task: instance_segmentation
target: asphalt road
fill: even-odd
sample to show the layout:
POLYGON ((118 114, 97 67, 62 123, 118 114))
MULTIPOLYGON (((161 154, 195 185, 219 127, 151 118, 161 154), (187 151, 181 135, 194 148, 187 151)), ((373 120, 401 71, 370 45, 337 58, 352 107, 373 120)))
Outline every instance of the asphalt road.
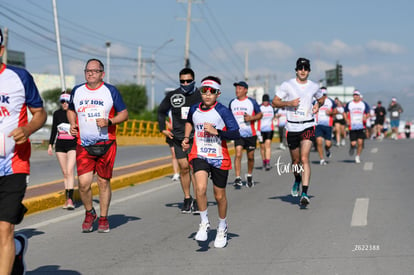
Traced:
MULTIPOLYGON (((311 152, 312 176, 310 191, 311 203, 306 209, 299 208, 298 199, 289 195, 294 176, 282 172, 275 167, 270 171, 254 170, 254 178, 257 182, 256 187, 236 189, 230 184, 227 188, 229 207, 228 215, 229 231, 229 245, 221 250, 213 247, 217 223, 217 211, 210 182, 208 191, 210 220, 213 229, 207 242, 198 244, 193 238, 198 228, 199 216, 180 213, 179 208, 183 198, 179 184, 166 178, 131 187, 114 192, 109 217, 111 228, 110 233, 81 233, 81 225, 84 215, 82 206, 71 212, 56 209, 29 216, 15 229, 29 236, 29 246, 26 256, 28 274, 223 274, 414 274, 414 268, 414 215, 411 209, 414 187, 411 174, 414 161, 414 140, 386 141, 368 141, 361 157, 362 164, 355 164, 349 155, 347 147, 333 148, 333 156, 327 166, 320 166, 317 153, 311 152)), ((279 162, 290 163, 288 151, 274 150, 273 163, 280 157, 279 162)), ((233 181, 234 176, 232 172, 228 181, 233 181)))
MULTIPOLYGON (((31 160, 31 173, 29 186, 62 179, 63 177, 59 164, 54 152, 53 156, 48 156, 47 150, 33 150, 31 160)), ((163 145, 153 145, 131 146, 118 146, 117 151, 117 156, 115 162, 115 167, 123 166, 147 160, 168 156, 170 152, 167 144, 163 145)))

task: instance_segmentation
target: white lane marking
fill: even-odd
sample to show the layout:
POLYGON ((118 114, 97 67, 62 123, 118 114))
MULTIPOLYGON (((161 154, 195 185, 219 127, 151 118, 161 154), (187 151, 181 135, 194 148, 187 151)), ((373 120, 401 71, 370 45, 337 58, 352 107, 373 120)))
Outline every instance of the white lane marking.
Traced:
MULTIPOLYGON (((74 218, 74 217, 81 216, 85 214, 85 212, 81 206, 81 210, 78 210, 73 213, 58 217, 51 219, 38 223, 30 225, 28 225, 19 229, 19 230, 23 229, 38 228, 43 227, 63 221, 74 218)), ((160 186, 141 192, 125 197, 115 200, 111 201, 111 205, 115 205, 123 202, 155 192, 168 187, 175 186, 177 186, 176 185, 175 181, 174 183, 164 184, 160 186)), ((99 210, 99 206, 96 206, 94 209, 99 210)))
POLYGON ((364 165, 363 170, 368 171, 374 170, 373 169, 373 162, 365 162, 364 165))
POLYGON ((351 226, 354 227, 360 226, 360 227, 368 225, 367 224, 367 216, 368 212, 369 198, 357 198, 355 202, 353 213, 352 215, 351 226))
POLYGON ((376 148, 372 148, 371 151, 371 153, 377 153, 378 152, 378 148, 374 147, 376 148))

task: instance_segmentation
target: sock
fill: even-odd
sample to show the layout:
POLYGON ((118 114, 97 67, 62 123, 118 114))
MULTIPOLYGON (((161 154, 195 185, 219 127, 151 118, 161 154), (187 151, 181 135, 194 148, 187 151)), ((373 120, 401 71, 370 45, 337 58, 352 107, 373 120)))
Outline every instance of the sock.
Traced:
POLYGON ((72 200, 73 202, 73 197, 74 189, 69 189, 68 192, 68 198, 72 200))
POLYGON ((252 175, 251 174, 247 174, 247 177, 252 177, 252 175))
POLYGON ((86 211, 88 212, 92 214, 92 215, 96 215, 96 212, 94 208, 90 209, 92 210, 86 211))
POLYGON ((69 189, 65 189, 66 201, 69 197, 69 189))
POLYGON ((218 227, 220 229, 225 229, 227 226, 226 218, 223 219, 219 218, 219 222, 218 227))
POLYGON ((294 177, 295 175, 295 182, 301 182, 302 179, 300 174, 296 175, 295 173, 294 177))
POLYGON ((308 186, 302 186, 302 193, 303 193, 307 194, 308 188, 308 186))
POLYGON ((204 224, 209 222, 208 217, 208 209, 204 210, 206 211, 200 211, 200 212, 201 223, 205 223, 204 224))
POLYGON ((267 160, 263 160, 263 166, 265 166, 267 162, 267 160))
POLYGON ((14 238, 15 246, 15 254, 17 255, 21 252, 22 246, 22 245, 19 240, 15 239, 14 238))

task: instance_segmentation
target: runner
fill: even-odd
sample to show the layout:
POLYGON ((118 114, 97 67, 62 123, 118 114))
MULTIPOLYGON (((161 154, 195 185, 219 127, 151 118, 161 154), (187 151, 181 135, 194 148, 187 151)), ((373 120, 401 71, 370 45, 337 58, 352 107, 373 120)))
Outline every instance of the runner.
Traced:
POLYGON ((238 124, 229 109, 216 101, 221 94, 220 90, 221 82, 219 78, 212 76, 208 76, 202 80, 200 91, 202 95, 202 103, 192 106, 189 112, 187 122, 185 128, 185 136, 182 143, 183 150, 187 150, 190 146, 190 133, 195 129, 194 140, 189 157, 190 162, 193 167, 196 179, 197 193, 197 199, 201 220, 198 231, 194 238, 198 241, 207 241, 210 224, 208 217, 206 189, 207 190, 208 176, 212 179, 215 198, 217 203, 219 220, 214 246, 221 249, 227 245, 227 207, 226 188, 228 176, 228 172, 231 168, 231 159, 227 149, 226 140, 240 138, 238 124))
POLYGON ((335 99, 336 109, 337 112, 334 118, 334 128, 335 132, 336 144, 337 147, 346 145, 346 140, 345 142, 346 135, 345 126, 346 122, 344 116, 344 106, 342 102, 336 97, 335 99))
POLYGON ((287 140, 291 155, 292 165, 303 168, 303 177, 302 174, 302 169, 294 169, 295 180, 291 192, 291 196, 298 197, 300 185, 302 182, 302 191, 300 203, 303 206, 309 205, 310 201, 308 194, 311 172, 309 157, 312 144, 315 139, 315 126, 314 113, 318 112, 319 106, 323 105, 323 98, 322 92, 317 84, 308 79, 311 69, 309 60, 305 58, 299 58, 296 63, 296 78, 291 79, 282 83, 280 87, 277 91, 272 103, 273 106, 279 108, 286 108, 287 112, 287 140), (317 98, 317 104, 312 106, 313 98, 317 98))
POLYGON ((353 100, 347 103, 345 107, 345 117, 349 126, 350 146, 349 154, 352 156, 357 148, 357 153, 355 157, 355 163, 361 163, 360 157, 364 146, 364 139, 366 138, 365 129, 365 123, 369 115, 370 109, 367 103, 361 100, 361 93, 356 89, 353 93, 353 100))
POLYGON ((398 103, 396 98, 392 98, 392 100, 390 104, 389 105, 388 110, 390 114, 390 121, 392 133, 391 138, 397 140, 398 138, 399 130, 400 116, 403 111, 403 109, 399 103, 398 103))
POLYGON ((260 108, 255 99, 253 99, 247 96, 248 88, 248 83, 241 81, 234 84, 236 92, 236 98, 230 101, 229 107, 238 123, 240 130, 240 139, 235 140, 235 144, 236 150, 234 163, 235 169, 235 174, 236 178, 234 182, 234 186, 242 186, 243 184, 240 174, 241 174, 241 162, 243 150, 244 148, 246 150, 248 161, 247 163, 248 169, 246 176, 247 181, 246 185, 249 189, 254 186, 252 175, 254 164, 254 152, 256 148, 257 138, 254 122, 262 118, 262 114, 260 108))
POLYGON ((24 69, 4 64, 1 60, 5 49, 2 32, 0 28, 0 90, 1 94, 0 107, 0 221, 0 274, 25 274, 26 270, 24 258, 28 245, 28 238, 22 233, 14 233, 15 225, 20 224, 27 209, 22 203, 29 179, 31 147, 29 136, 42 127, 47 117, 40 94, 30 73, 24 69), (32 116, 29 121, 28 110, 32 116))
POLYGON ((99 194, 100 216, 98 222, 98 232, 105 233, 110 231, 108 215, 112 192, 110 182, 112 176, 115 160, 117 148, 116 141, 116 124, 122 123, 128 119, 128 112, 121 95, 115 86, 108 84, 103 81, 105 74, 103 63, 97 59, 89 59, 86 63, 84 72, 86 82, 76 86, 72 89, 69 107, 67 113, 70 126, 70 133, 78 138, 76 153, 77 170, 79 186, 79 193, 85 209, 85 218, 82 224, 82 232, 87 233, 93 231, 93 224, 98 217, 93 204, 93 196, 91 187, 95 172, 97 175, 97 182, 99 190, 99 194))
POLYGON ((323 94, 322 98, 324 102, 322 106, 320 106, 319 111, 316 115, 317 124, 315 130, 315 134, 317 146, 317 150, 320 158, 320 165, 326 165, 327 163, 323 156, 323 144, 325 140, 325 152, 327 158, 331 158, 331 153, 330 149, 332 145, 332 136, 333 116, 337 113, 335 101, 328 97, 327 96, 327 90, 325 86, 320 88, 323 94))
POLYGON ((279 149, 284 150, 286 150, 287 143, 286 142, 286 125, 287 121, 286 112, 285 108, 278 108, 276 112, 277 122, 278 127, 278 131, 280 142, 279 149))
MULTIPOLYGON (((160 131, 168 138, 172 140, 176 157, 177 158, 180 170, 180 181, 182 190, 184 195, 184 199, 181 210, 182 213, 198 213, 197 204, 191 195, 191 181, 193 186, 194 197, 197 197, 195 185, 195 180, 191 178, 190 166, 188 160, 188 152, 182 150, 182 142, 184 138, 185 125, 190 107, 201 102, 201 97, 199 89, 196 88, 195 75, 193 70, 189 68, 184 68, 179 73, 180 87, 175 90, 168 93, 162 101, 158 109, 158 122, 160 131), (164 127, 169 110, 171 113, 173 124, 173 129, 170 131, 164 127)), ((191 142, 193 138, 193 133, 189 137, 191 142)))
POLYGON ((259 120, 258 125, 258 129, 261 135, 260 146, 261 155, 263 163, 263 167, 266 171, 270 170, 271 149, 271 145, 273 137, 274 131, 274 126, 273 122, 275 115, 274 108, 270 104, 270 99, 268 94, 264 94, 262 98, 262 104, 260 107, 263 117, 259 120))

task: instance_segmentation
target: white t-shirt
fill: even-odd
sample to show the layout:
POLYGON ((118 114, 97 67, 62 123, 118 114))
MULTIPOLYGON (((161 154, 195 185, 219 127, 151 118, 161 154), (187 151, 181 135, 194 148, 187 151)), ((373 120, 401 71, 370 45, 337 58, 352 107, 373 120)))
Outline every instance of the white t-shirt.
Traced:
POLYGON ((314 119, 313 111, 312 111, 314 98, 318 99, 322 97, 323 93, 319 88, 318 84, 314 83, 313 81, 309 80, 304 84, 298 83, 295 78, 294 78, 284 82, 276 92, 276 96, 285 101, 290 101, 295 99, 300 98, 300 104, 296 107, 286 107, 287 115, 287 130, 293 132, 300 132, 310 127, 315 125, 315 121, 311 121, 314 119), (309 122, 302 123, 305 121, 309 121, 309 122), (295 122, 301 122, 299 123, 293 123, 295 122))

